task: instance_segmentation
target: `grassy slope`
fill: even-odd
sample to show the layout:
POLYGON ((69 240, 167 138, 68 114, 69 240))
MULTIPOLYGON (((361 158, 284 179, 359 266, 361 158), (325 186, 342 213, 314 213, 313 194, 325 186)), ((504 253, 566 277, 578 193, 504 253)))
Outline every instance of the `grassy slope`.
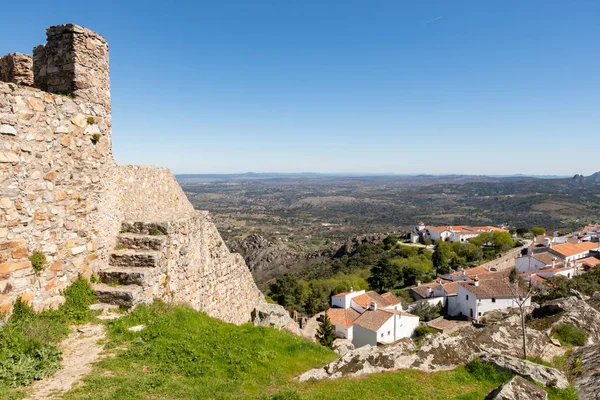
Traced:
POLYGON ((177 399, 182 398, 207 399, 270 398, 285 399, 390 399, 394 398, 413 399, 480 399, 501 383, 497 376, 487 379, 476 379, 463 368, 448 372, 429 374, 416 371, 377 374, 362 378, 303 383, 293 381, 294 377, 306 370, 323 365, 337 357, 333 352, 287 333, 250 325, 236 326, 226 324, 184 307, 172 307, 158 303, 151 307, 140 307, 132 314, 109 324, 110 335, 107 348, 115 350, 116 356, 101 361, 82 386, 67 394, 66 399, 139 399, 144 398, 177 399), (138 333, 128 332, 127 327, 145 323, 146 328, 138 333))

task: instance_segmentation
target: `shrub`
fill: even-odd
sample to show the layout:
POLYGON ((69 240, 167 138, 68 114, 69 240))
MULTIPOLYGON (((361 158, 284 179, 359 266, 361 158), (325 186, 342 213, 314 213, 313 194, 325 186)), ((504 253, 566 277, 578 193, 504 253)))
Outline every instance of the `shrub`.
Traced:
POLYGON ((87 124, 91 125, 95 124, 95 119, 92 117, 88 117, 87 120, 87 124))
POLYGON ((502 382, 506 381, 510 379, 511 375, 507 373, 498 371, 494 366, 481 362, 479 358, 477 357, 465 365, 466 370, 476 379, 480 381, 502 382))
POLYGON ((38 250, 37 250, 33 252, 33 253, 29 258, 30 261, 32 265, 33 271, 37 274, 44 270, 47 262, 45 255, 45 254, 38 250))
POLYGON ((155 236, 162 235, 165 233, 158 227, 154 225, 153 226, 149 228, 149 235, 155 236))
POLYGON ((97 133, 92 135, 91 140, 94 145, 98 143, 101 137, 101 135, 97 133))
POLYGON ((423 338, 424 337, 428 334, 437 334, 440 332, 439 331, 424 324, 421 324, 415 329, 414 334, 415 339, 423 338))
POLYGON ((582 346, 586 343, 588 336, 585 330, 570 324, 561 323, 555 326, 552 330, 552 335, 558 339, 562 345, 571 345, 582 346))
POLYGON ((65 298, 65 303, 61 306, 60 311, 72 322, 78 324, 84 323, 90 320, 92 314, 88 307, 96 302, 96 297, 93 289, 88 281, 81 275, 79 275, 77 280, 62 293, 65 298))
POLYGON ((420 320, 426 322, 439 317, 442 309, 441 302, 436 305, 432 304, 426 301, 424 301, 417 304, 411 311, 412 314, 419 316, 420 320))
POLYGON ((12 387, 32 384, 33 380, 44 378, 54 373, 60 367, 61 353, 54 343, 66 336, 68 329, 61 321, 57 313, 47 312, 38 314, 27 304, 19 298, 14 305, 14 312, 0 331, 0 383, 12 387))

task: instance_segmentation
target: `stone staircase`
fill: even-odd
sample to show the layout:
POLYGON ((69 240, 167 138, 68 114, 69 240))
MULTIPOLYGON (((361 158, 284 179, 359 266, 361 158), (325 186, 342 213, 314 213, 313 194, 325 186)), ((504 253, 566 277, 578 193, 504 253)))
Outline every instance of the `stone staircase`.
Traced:
POLYGON ((167 244, 166 224, 154 223, 144 223, 140 222, 130 223, 124 222, 121 232, 118 236, 116 248, 109 256, 109 268, 98 272, 99 284, 94 284, 94 289, 99 303, 104 303, 127 307, 131 307, 150 299, 144 293, 153 283, 161 272, 165 261, 164 250, 167 244))

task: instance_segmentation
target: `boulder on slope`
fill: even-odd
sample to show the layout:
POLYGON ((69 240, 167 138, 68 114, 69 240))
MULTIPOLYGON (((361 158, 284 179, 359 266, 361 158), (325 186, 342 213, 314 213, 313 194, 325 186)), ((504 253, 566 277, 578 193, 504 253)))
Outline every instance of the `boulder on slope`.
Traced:
POLYGON ((519 376, 516 376, 508 382, 490 393, 485 400, 548 400, 548 393, 543 389, 519 376))
POLYGON ((566 389, 569 385, 568 380, 564 373, 554 368, 549 367, 518 358, 499 354, 482 353, 480 356, 480 361, 493 365, 498 370, 522 376, 533 380, 548 387, 556 387, 562 389, 566 389))

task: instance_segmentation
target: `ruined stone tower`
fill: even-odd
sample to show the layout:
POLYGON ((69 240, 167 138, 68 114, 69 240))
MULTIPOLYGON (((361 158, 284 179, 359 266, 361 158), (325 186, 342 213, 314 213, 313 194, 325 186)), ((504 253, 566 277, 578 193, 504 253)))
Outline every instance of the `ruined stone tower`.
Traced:
POLYGON ((163 168, 117 165, 112 157, 110 87, 107 41, 94 31, 72 24, 47 28, 47 44, 35 48, 32 56, 14 53, 0 58, 0 312, 10 312, 14 301, 20 297, 40 309, 55 307, 63 301, 61 291, 80 274, 102 280, 95 288, 100 301, 128 306, 158 298, 168 301, 183 302, 223 320, 236 323, 246 322, 256 305, 264 301, 240 255, 229 253, 207 212, 195 211, 171 173, 163 168), (42 253, 47 261, 42 265, 33 265, 29 257, 35 252, 42 253))

